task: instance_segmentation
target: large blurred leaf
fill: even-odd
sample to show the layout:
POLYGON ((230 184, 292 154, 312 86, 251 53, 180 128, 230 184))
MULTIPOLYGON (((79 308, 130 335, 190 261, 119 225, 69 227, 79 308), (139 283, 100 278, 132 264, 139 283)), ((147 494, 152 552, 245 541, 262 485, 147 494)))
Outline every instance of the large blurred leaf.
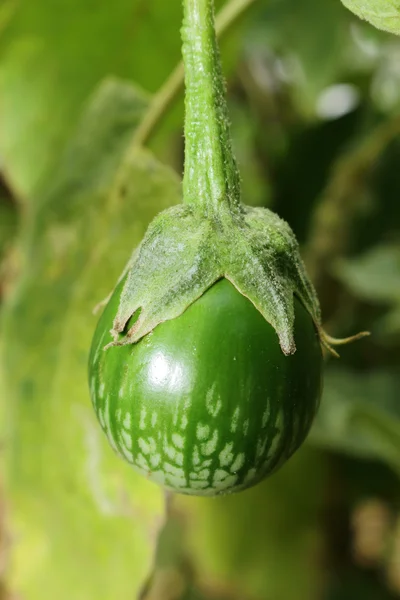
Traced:
POLYGON ((174 506, 183 512, 187 529, 187 548, 201 587, 218 597, 218 591, 226 591, 226 597, 241 600, 312 600, 319 597, 320 575, 317 560, 322 548, 321 511, 323 503, 324 475, 324 459, 320 453, 303 448, 276 474, 254 488, 242 493, 213 499, 185 497, 176 497, 174 506))
POLYGON ((320 446, 363 457, 376 458, 386 461, 400 474, 400 405, 399 401, 400 373, 388 370, 378 370, 367 373, 359 373, 343 368, 328 369, 325 379, 323 399, 319 413, 311 431, 310 440, 320 446))
POLYGON ((376 27, 396 34, 400 34, 400 4, 399 0, 342 0, 343 4, 361 18, 366 20, 376 27))
POLYGON ((87 356, 96 319, 92 314, 92 307, 111 290, 133 248, 139 241, 149 221, 158 211, 180 200, 180 184, 174 173, 161 165, 146 151, 126 152, 127 141, 147 105, 147 98, 127 84, 110 81, 103 85, 89 107, 75 138, 42 198, 25 243, 25 265, 22 280, 3 315, 3 354, 5 387, 1 396, 6 403, 8 420, 5 431, 7 486, 11 516, 12 554, 11 587, 29 600, 71 600, 123 600, 135 598, 152 561, 157 529, 163 515, 162 491, 136 474, 111 451, 97 423, 90 404, 87 382, 87 356))
POLYGON ((83 101, 100 80, 109 75, 131 78, 150 91, 156 91, 180 57, 180 36, 181 2, 177 0, 120 0, 111 3, 107 0, 33 0, 17 3, 10 0, 13 10, 7 11, 8 22, 0 41, 0 78, 1 112, 0 151, 11 182, 23 194, 28 195, 54 166, 54 159, 75 125, 83 101))
POLYGON ((381 245, 373 248, 363 255, 351 259, 341 260, 337 265, 335 271, 340 278, 354 294, 361 298, 374 302, 391 303, 396 302, 400 302, 400 245, 381 245))
POLYGON ((393 334, 400 332, 400 246, 395 244, 377 245, 362 255, 349 259, 343 259, 336 264, 335 272, 338 277, 355 296, 373 303, 384 304, 389 307, 389 311, 384 317, 380 319, 376 327, 379 333, 384 335, 393 334))

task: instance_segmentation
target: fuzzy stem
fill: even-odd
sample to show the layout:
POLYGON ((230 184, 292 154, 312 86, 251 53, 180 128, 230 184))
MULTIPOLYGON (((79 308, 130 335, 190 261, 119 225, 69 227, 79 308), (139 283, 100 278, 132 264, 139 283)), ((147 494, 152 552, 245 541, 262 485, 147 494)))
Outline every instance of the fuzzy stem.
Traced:
POLYGON ((220 215, 225 207, 232 214, 240 214, 240 184, 239 175, 231 143, 223 77, 215 32, 213 6, 213 0, 184 0, 184 18, 182 32, 186 92, 185 99, 185 165, 183 183, 183 192, 184 202, 199 206, 208 214, 220 215))
MULTIPOLYGON (((130 145, 134 152, 138 145, 145 145, 153 135, 163 118, 179 95, 183 87, 184 75, 183 63, 181 61, 175 68, 168 78, 154 96, 148 109, 142 121, 135 132, 130 145)), ((225 4, 217 15, 215 20, 217 39, 223 36, 255 2, 255 0, 231 0, 225 4)))

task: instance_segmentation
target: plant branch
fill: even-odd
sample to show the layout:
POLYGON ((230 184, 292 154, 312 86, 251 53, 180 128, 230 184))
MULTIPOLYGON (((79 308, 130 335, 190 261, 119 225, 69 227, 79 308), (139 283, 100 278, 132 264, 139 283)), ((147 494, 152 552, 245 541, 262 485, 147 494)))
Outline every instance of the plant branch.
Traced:
MULTIPOLYGON (((135 147, 139 145, 145 145, 151 137, 155 129, 177 97, 183 88, 184 80, 184 68, 181 61, 175 68, 169 77, 154 96, 148 110, 141 123, 134 133, 130 146, 135 147)), ((224 6, 216 17, 216 32, 218 38, 222 37, 229 29, 256 0, 232 0, 224 6)))
POLYGON ((310 233, 305 255, 305 260, 309 274, 318 290, 323 287, 323 281, 332 262, 344 253, 348 245, 352 223, 360 209, 360 202, 361 192, 368 180, 368 176, 376 160, 391 141, 400 134, 400 117, 385 122, 357 146, 339 159, 333 169, 331 177, 322 195, 311 222, 310 233))

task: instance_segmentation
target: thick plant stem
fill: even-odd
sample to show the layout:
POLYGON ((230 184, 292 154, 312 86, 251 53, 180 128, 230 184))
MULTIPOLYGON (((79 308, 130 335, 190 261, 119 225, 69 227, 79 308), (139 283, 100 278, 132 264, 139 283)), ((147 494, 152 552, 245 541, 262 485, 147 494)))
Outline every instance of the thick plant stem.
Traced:
POLYGON ((184 0, 184 19, 182 31, 186 94, 185 99, 185 165, 183 183, 183 193, 184 201, 202 208, 209 215, 220 215, 225 207, 233 214, 240 214, 240 179, 231 143, 223 77, 219 53, 216 40, 212 0, 184 0))
MULTIPOLYGON (((146 144, 152 136, 158 125, 179 95, 183 87, 184 77, 184 71, 183 62, 180 61, 168 78, 154 96, 147 112, 145 116, 135 132, 130 146, 134 152, 137 146, 146 144)), ((217 39, 222 38, 229 30, 232 25, 254 4, 255 0, 230 0, 221 10, 217 15, 215 20, 217 39)))

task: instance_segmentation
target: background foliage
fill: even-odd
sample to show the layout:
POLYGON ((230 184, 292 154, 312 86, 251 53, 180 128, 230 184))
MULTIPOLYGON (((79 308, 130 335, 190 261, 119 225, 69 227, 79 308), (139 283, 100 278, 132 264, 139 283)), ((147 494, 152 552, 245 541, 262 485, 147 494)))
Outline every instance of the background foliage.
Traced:
POLYGON ((99 599, 194 600, 387 600, 400 596, 400 530, 399 499, 400 453, 400 106, 400 39, 357 19, 337 0, 257 0, 225 37, 222 45, 236 153, 240 164, 245 203, 271 207, 288 220, 300 239, 307 264, 320 295, 327 330, 340 337, 368 328, 373 336, 341 350, 341 360, 326 359, 326 380, 321 410, 305 447, 277 474, 249 492, 218 500, 171 498, 165 518, 162 491, 138 476, 116 458, 101 435, 90 406, 86 380, 87 352, 96 321, 91 308, 107 295, 151 218, 161 209, 179 201, 183 150, 183 110, 182 93, 152 134, 147 150, 132 145, 132 138, 155 93, 180 58, 180 0, 100 0, 31 0, 25 3, 4 0, 0 6, 0 240, 1 354, 0 381, 3 478, 1 510, 2 578, 0 597, 99 599))

